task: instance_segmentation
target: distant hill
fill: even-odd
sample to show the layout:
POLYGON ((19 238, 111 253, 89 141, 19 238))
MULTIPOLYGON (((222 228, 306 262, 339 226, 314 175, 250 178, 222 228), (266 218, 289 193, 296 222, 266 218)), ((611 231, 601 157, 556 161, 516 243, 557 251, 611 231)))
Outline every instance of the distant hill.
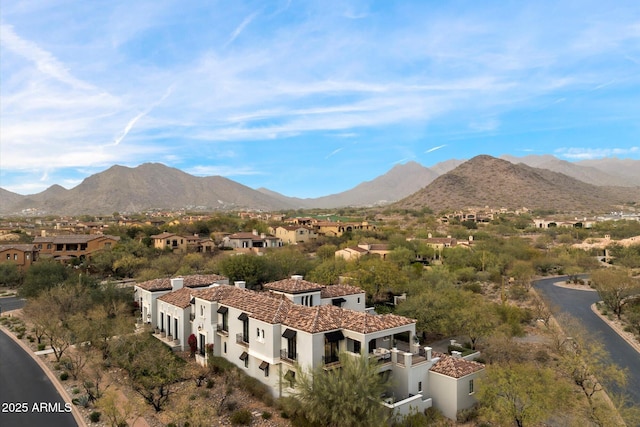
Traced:
POLYGON ((444 210, 472 207, 512 208, 549 209, 560 211, 591 212, 601 212, 613 210, 618 204, 632 200, 640 203, 640 190, 636 188, 598 187, 557 172, 531 167, 521 163, 517 164, 481 154, 439 177, 418 192, 398 202, 394 206, 402 208, 420 208, 426 206, 437 212, 444 210))
POLYGON ((347 191, 327 196, 311 199, 304 199, 305 204, 311 208, 332 208, 348 206, 369 206, 387 204, 401 199, 419 190, 437 178, 438 174, 414 161, 397 165, 386 173, 370 181, 366 181, 347 191))
MULTIPOLYGON (((600 186, 636 186, 640 184, 636 183, 629 179, 629 176, 614 168, 612 169, 613 173, 606 172, 603 168, 604 160, 602 159, 593 162, 591 167, 585 164, 573 163, 559 159, 551 155, 532 155, 521 157, 517 157, 505 155, 500 157, 515 164, 522 163, 532 167, 551 170, 551 171, 561 173, 589 184, 600 186)), ((640 169, 640 162, 636 162, 636 167, 640 169)))
POLYGON ((115 212, 137 212, 155 209, 237 210, 244 209, 276 210, 384 205, 401 200, 405 206, 430 205, 433 209, 457 208, 469 206, 520 207, 568 210, 574 204, 577 211, 591 210, 601 212, 622 201, 629 202, 637 201, 638 186, 640 186, 640 160, 604 159, 571 163, 548 155, 519 157, 503 156, 504 160, 486 156, 479 156, 469 161, 453 159, 442 162, 428 168, 414 162, 397 165, 386 173, 370 181, 366 181, 347 191, 322 197, 305 199, 289 197, 265 188, 255 190, 221 176, 195 177, 177 169, 156 163, 148 163, 132 168, 117 165, 87 178, 79 185, 69 190, 55 184, 41 193, 24 196, 0 188, 0 215, 19 214, 27 209, 37 209, 40 214, 109 214, 115 212))
POLYGON ((179 170, 156 163, 147 163, 134 168, 115 166, 85 179, 82 183, 70 190, 55 185, 36 195, 24 196, 12 204, 5 202, 3 194, 2 213, 17 212, 30 208, 37 208, 47 213, 64 214, 103 214, 117 212, 137 212, 153 209, 199 208, 210 210, 225 209, 256 209, 273 210, 298 207, 276 199, 233 181, 219 176, 203 177, 195 177, 179 170))
POLYGON ((595 168, 614 176, 622 177, 627 183, 627 185, 640 186, 640 160, 609 158, 602 158, 604 159, 590 160, 585 160, 577 162, 578 165, 595 168))

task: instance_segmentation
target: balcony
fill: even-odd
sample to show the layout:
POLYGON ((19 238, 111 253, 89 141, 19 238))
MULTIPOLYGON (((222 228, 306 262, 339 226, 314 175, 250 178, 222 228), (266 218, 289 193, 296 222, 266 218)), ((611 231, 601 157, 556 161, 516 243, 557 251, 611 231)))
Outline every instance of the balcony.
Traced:
POLYGON ((247 347, 249 346, 248 337, 244 336, 244 334, 243 333, 239 333, 237 334, 236 335, 236 343, 247 347))
POLYGON ((216 327, 216 332, 221 335, 226 336, 230 335, 229 334, 228 329, 224 328, 225 327, 221 324, 217 324, 216 327))
POLYGON ((298 354, 296 353, 291 352, 291 353, 285 348, 286 349, 281 349, 280 353, 280 357, 282 361, 292 364, 295 364, 298 358, 298 354))

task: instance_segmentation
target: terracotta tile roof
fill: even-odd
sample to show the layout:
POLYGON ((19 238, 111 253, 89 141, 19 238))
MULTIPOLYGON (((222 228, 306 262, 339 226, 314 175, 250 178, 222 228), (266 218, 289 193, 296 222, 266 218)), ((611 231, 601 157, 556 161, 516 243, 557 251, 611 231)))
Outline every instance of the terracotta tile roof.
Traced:
POLYGON ((169 278, 162 278, 160 279, 154 279, 143 282, 137 283, 135 286, 145 290, 153 292, 154 291, 171 290, 171 283, 169 278))
POLYGON ((380 315, 376 315, 345 309, 331 305, 325 305, 312 307, 308 307, 299 305, 293 305, 282 322, 283 325, 289 326, 310 333, 315 333, 338 329, 344 329, 365 334, 376 332, 388 329, 412 324, 416 322, 415 320, 401 316, 390 314, 380 315))
MULTIPOLYGON (((190 288, 207 287, 215 283, 218 283, 228 279, 227 278, 219 275, 212 274, 210 275, 192 275, 183 277, 184 283, 183 281, 184 286, 190 288)), ((171 290, 172 288, 170 278, 163 278, 159 279, 154 279, 136 284, 136 286, 142 289, 153 292, 154 291, 171 290)))
POLYGON ((112 240, 117 241, 121 240, 119 236, 95 234, 90 235, 86 234, 79 234, 77 235, 69 235, 47 236, 39 236, 35 237, 33 243, 45 243, 50 242, 55 244, 76 243, 87 243, 93 240, 106 238, 112 240))
POLYGON ((235 288, 236 291, 226 293, 218 302, 222 305, 230 306, 248 313, 250 317, 268 323, 273 324, 282 323, 282 320, 294 305, 289 299, 282 297, 274 297, 264 293, 258 293, 244 289, 235 288))
POLYGON ((369 250, 386 251, 390 250, 390 245, 386 244, 370 244, 369 246, 369 250))
POLYGON ((169 237, 176 236, 176 234, 167 232, 164 232, 159 234, 150 236, 151 238, 156 239, 164 239, 169 237))
POLYGON ((352 251, 362 253, 367 253, 368 251, 369 250, 356 246, 353 246, 342 249, 343 250, 352 251))
POLYGON ((158 300, 163 301, 172 305, 183 309, 189 306, 191 298, 197 294, 198 290, 194 290, 189 288, 181 288, 181 289, 166 294, 158 298, 158 300))
POLYGON ((323 287, 321 291, 321 298, 334 298, 342 296, 350 295, 354 295, 364 293, 362 289, 354 286, 348 285, 342 285, 332 285, 323 287))
MULTIPOLYGON (((261 293, 228 285, 222 285, 216 287, 197 290, 196 297, 209 301, 215 301, 222 305, 232 307, 248 313, 250 317, 272 324, 280 324, 310 333, 317 333, 340 329, 344 329, 362 333, 370 333, 401 326, 413 324, 416 320, 392 314, 374 315, 341 308, 333 305, 326 305, 310 307, 294 304, 287 298, 267 293, 261 293)), ((345 288, 359 289, 349 286, 345 288)))
POLYGON ((416 320, 402 316, 391 314, 376 315, 350 310, 343 309, 344 316, 342 320, 343 328, 349 330, 360 333, 366 334, 408 325, 416 323, 416 320))
POLYGON ((215 283, 219 283, 223 281, 228 280, 228 278, 224 276, 213 274, 206 275, 194 275, 184 276, 184 287, 207 287, 215 283))
POLYGON ((474 361, 469 361, 464 359, 451 356, 443 353, 433 352, 432 356, 441 358, 431 367, 430 371, 431 371, 454 378, 460 378, 481 370, 484 369, 484 365, 474 361))
POLYGON ((11 250, 18 250, 24 252, 31 252, 36 250, 36 246, 32 244, 2 244, 4 245, 0 245, 0 251, 11 250))
POLYGON ((262 286, 265 289, 289 293, 289 294, 293 294, 309 292, 321 290, 324 286, 317 283, 310 282, 302 279, 297 279, 289 278, 278 281, 268 283, 262 286))

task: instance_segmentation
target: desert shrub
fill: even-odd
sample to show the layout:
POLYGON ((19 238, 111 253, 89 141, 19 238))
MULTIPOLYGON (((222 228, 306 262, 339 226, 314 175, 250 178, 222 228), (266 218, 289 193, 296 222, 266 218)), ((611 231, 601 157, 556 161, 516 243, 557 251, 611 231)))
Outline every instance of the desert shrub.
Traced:
POLYGON ((237 410, 233 412, 230 418, 232 425, 250 425, 252 421, 252 415, 250 411, 245 409, 240 409, 242 410, 237 410))
POLYGON ((45 350, 46 346, 44 343, 41 343, 37 345, 37 349, 38 351, 42 351, 45 350))
POLYGON ((261 415, 262 418, 266 420, 268 420, 272 418, 272 416, 271 412, 267 411, 263 411, 261 415))
POLYGON ((478 417, 478 409, 477 405, 472 406, 472 407, 464 409, 457 411, 456 417, 458 423, 466 423, 470 422, 474 420, 478 417))
POLYGON ((101 413, 97 411, 93 411, 89 416, 90 421, 96 423, 100 421, 101 413))
POLYGON ((238 406, 238 403, 234 400, 228 400, 225 404, 227 411, 232 412, 236 410, 238 406))
POLYGON ((65 381, 67 380, 69 376, 67 372, 62 372, 59 376, 59 377, 61 381, 65 381))
POLYGON ((210 356, 208 360, 208 365, 211 372, 215 374, 220 374, 234 368, 236 366, 224 358, 216 356, 210 356))

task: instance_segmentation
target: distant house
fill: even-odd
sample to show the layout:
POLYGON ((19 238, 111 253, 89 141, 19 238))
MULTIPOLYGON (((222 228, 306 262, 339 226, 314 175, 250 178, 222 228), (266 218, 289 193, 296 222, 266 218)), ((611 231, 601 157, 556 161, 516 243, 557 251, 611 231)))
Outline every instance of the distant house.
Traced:
POLYGON ((318 235, 313 228, 305 226, 297 226, 293 225, 291 226, 284 226, 270 227, 270 232, 278 238, 285 244, 294 244, 305 243, 317 239, 318 235))
POLYGON ((187 252, 187 244, 188 238, 177 234, 166 232, 156 235, 150 236, 156 249, 165 250, 169 249, 175 252, 187 252))
POLYGON ((26 271, 33 262, 37 260, 38 254, 37 246, 33 244, 19 244, 6 244, 0 245, 0 263, 10 263, 14 264, 23 271, 26 271))
POLYGON ((345 233, 349 233, 358 230, 375 230, 376 226, 365 221, 359 223, 355 222, 345 222, 319 221, 313 225, 319 235, 340 237, 345 233))
POLYGON ((39 252, 40 258, 51 258, 63 261, 77 258, 82 259, 90 259, 92 255, 101 250, 113 248, 120 240, 120 237, 116 236, 96 234, 89 235, 85 234, 77 234, 75 235, 41 236, 35 238, 33 242, 36 246, 39 252))
POLYGON ((223 238, 222 246, 236 250, 243 250, 249 252, 260 252, 267 248, 274 248, 281 247, 283 244, 281 239, 275 236, 263 234, 265 233, 260 234, 255 230, 252 232, 241 232, 228 235, 223 238))
POLYGON ((369 244, 365 243, 360 245, 345 248, 339 250, 335 252, 335 258, 342 258, 346 260, 352 260, 357 259, 364 255, 377 255, 386 260, 386 256, 391 252, 389 245, 385 244, 369 244))

